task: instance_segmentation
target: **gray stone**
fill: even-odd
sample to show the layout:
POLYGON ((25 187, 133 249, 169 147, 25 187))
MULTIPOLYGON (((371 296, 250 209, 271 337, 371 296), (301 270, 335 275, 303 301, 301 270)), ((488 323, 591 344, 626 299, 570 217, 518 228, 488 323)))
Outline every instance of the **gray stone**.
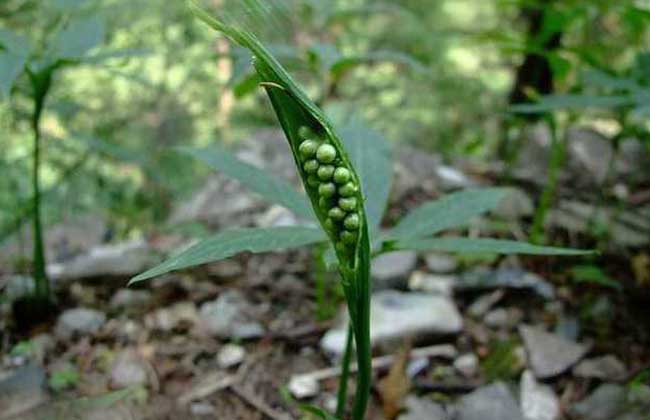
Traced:
POLYGON ((139 386, 146 385, 148 381, 148 368, 144 361, 136 354, 132 351, 126 350, 117 355, 111 367, 110 380, 111 386, 114 388, 124 388, 132 386, 139 386))
POLYGON ((1 283, 4 284, 4 288, 0 288, 3 292, 3 296, 10 302, 12 302, 19 299, 33 294, 35 289, 34 279, 32 277, 19 275, 3 277, 1 283))
POLYGON ((446 254, 434 253, 427 253, 424 258, 426 265, 429 271, 436 273, 447 273, 454 272, 458 267, 458 263, 457 259, 452 256, 446 254))
POLYGON ((626 138, 620 143, 619 152, 616 159, 615 166, 616 171, 622 175, 631 175, 638 176, 643 174, 645 169, 646 176, 649 174, 647 168, 650 168, 650 154, 645 144, 640 140, 636 138, 626 138))
POLYGON ((151 297, 151 293, 146 290, 137 290, 128 288, 118 289, 111 299, 110 306, 114 309, 124 308, 128 309, 136 307, 140 307, 148 302, 151 297))
POLYGON ((569 162, 574 166, 578 174, 585 173, 589 175, 588 179, 593 183, 599 184, 603 182, 608 172, 613 153, 612 141, 596 131, 591 129, 576 127, 572 127, 567 130, 569 162))
POLYGON ((133 240, 127 242, 98 246, 83 254, 77 256, 71 260, 58 263, 48 264, 47 271, 50 277, 58 282, 66 281, 84 278, 90 278, 108 276, 132 276, 154 265, 159 259, 145 240, 133 240))
POLYGON ((514 175, 518 178, 533 182, 541 186, 546 183, 548 167, 548 162, 550 158, 550 150, 552 142, 552 136, 548 124, 541 122, 524 128, 521 141, 521 146, 517 152, 517 157, 513 169, 514 175))
POLYGON ((262 214, 256 218, 256 224, 260 227, 296 226, 299 223, 295 215, 289 210, 284 207, 277 205, 273 205, 262 214))
POLYGON ((453 287, 458 277, 451 275, 429 274, 419 271, 414 271, 409 279, 408 285, 410 290, 439 294, 450 296, 453 294, 453 287))
POLYGON ((106 317, 104 313, 93 309, 85 308, 75 308, 64 311, 58 318, 55 330, 56 336, 61 339, 69 339, 76 335, 81 335, 94 334, 103 326, 106 321, 106 317))
POLYGON ((306 375, 295 375, 290 378, 288 386, 289 390, 294 397, 299 400, 313 397, 317 395, 320 390, 320 386, 318 380, 314 376, 306 375))
POLYGON ((472 187, 477 185, 476 181, 472 180, 469 176, 457 168, 446 165, 440 165, 435 168, 437 179, 442 189, 446 191, 455 189, 472 187))
POLYGON ((46 382, 46 374, 42 368, 34 364, 30 364, 11 371, 5 372, 0 372, 0 419, 7 419, 22 413, 33 408, 46 401, 48 397, 45 386, 46 382))
POLYGON ((150 328, 167 332, 179 328, 190 328, 199 323, 199 317, 198 312, 194 303, 190 301, 181 301, 169 307, 159 309, 148 315, 145 319, 145 324, 150 328))
POLYGON ((580 360, 588 352, 588 347, 568 340, 535 327, 524 325, 518 329, 523 339, 528 358, 529 365, 537 378, 542 379, 553 377, 558 375, 564 372, 580 360))
POLYGON ((481 317, 487 313, 492 307, 502 299, 505 293, 502 289, 498 289, 493 292, 486 294, 480 296, 468 307, 467 312, 470 316, 477 318, 481 317))
POLYGON ((467 353, 460 356, 454 360, 453 365, 456 370, 466 377, 473 377, 477 375, 479 367, 479 362, 478 358, 475 354, 471 353, 467 353))
POLYGON ((535 379, 533 373, 527 370, 522 375, 520 385, 520 398, 523 415, 526 420, 556 420, 560 418, 560 403, 558 398, 555 394, 550 386, 538 383, 535 379))
POLYGON ((593 393, 583 400, 573 405, 570 409, 570 413, 581 420, 609 420, 622 413, 625 408, 626 392, 623 386, 615 384, 603 384, 596 389, 593 393))
MULTIPOLYGON (((432 334, 449 334, 461 332, 462 327, 462 319, 453 301, 447 297, 439 295, 412 292, 408 293, 387 290, 374 293, 371 300, 371 343, 376 344, 386 342, 405 337, 432 334)), ((327 332, 320 343, 325 351, 339 355, 343 353, 347 328, 347 320, 337 327, 327 332)), ((347 319, 347 310, 341 318, 347 319)))
POLYGON ((264 327, 251 315, 253 311, 252 306, 238 290, 229 290, 220 294, 216 300, 203 304, 200 309, 200 315, 201 321, 205 329, 210 333, 223 338, 232 338, 247 339, 261 337, 264 333, 264 327))
POLYGON ((500 202, 498 206, 494 211, 494 215, 507 220, 516 220, 522 217, 532 216, 534 209, 534 204, 532 199, 523 191, 519 189, 511 189, 500 202))
POLYGON ((219 351, 217 355, 217 359, 218 365, 222 368, 229 368, 237 365, 241 363, 244 359, 246 355, 245 349, 241 346, 233 344, 225 344, 219 351))
POLYGON ((491 328, 502 328, 506 329, 514 327, 520 322, 523 317, 523 314, 521 310, 517 308, 512 308, 508 309, 504 308, 498 308, 492 310, 485 314, 484 321, 485 325, 491 328))
POLYGON ((607 355, 605 356, 588 359, 582 361, 573 368, 573 374, 578 377, 587 378, 595 378, 612 381, 617 381, 625 378, 626 374, 626 367, 619 359, 612 355, 607 355))
POLYGON ((410 395, 405 399, 405 413, 399 416, 397 420, 448 420, 449 418, 443 406, 425 398, 420 398, 410 395))
POLYGON ((555 290, 553 286, 541 277, 533 273, 527 272, 518 268, 501 268, 493 270, 483 267, 479 267, 463 274, 457 283, 456 290, 481 290, 499 288, 503 287, 514 289, 530 289, 546 299, 552 299, 555 295, 555 290))
POLYGON ((486 386, 482 387, 463 397, 458 404, 455 420, 525 420, 515 400, 510 391, 505 384, 499 382, 486 386))
POLYGON ((371 268, 371 274, 376 289, 383 289, 404 286, 410 273, 415 269, 417 261, 417 254, 413 251, 400 251, 380 255, 372 261, 371 268))

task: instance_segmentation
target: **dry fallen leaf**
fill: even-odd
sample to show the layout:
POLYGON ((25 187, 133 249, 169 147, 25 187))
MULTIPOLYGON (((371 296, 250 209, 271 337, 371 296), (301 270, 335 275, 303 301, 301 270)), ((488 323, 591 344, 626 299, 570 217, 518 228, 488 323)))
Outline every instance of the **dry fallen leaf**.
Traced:
POLYGON ((381 380, 378 386, 382 401, 384 414, 387 420, 395 419, 403 408, 404 400, 410 389, 411 384, 406 372, 406 368, 408 363, 411 346, 409 342, 405 342, 399 352, 396 356, 394 361, 387 376, 381 380))

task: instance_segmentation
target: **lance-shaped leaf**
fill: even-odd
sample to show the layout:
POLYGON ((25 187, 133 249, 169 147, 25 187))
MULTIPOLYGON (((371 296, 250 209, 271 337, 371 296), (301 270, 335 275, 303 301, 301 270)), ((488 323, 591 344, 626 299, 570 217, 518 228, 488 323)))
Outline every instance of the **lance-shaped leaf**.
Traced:
POLYGON ((541 97, 538 102, 529 104, 521 104, 513 105, 509 108, 511 112, 525 114, 531 113, 550 112, 560 110, 572 110, 590 108, 616 108, 635 104, 634 97, 626 95, 603 96, 572 94, 555 94, 541 97))
POLYGON ((130 284, 174 271, 224 259, 246 251, 258 253, 294 248, 326 240, 324 233, 316 227, 298 226, 289 227, 255 228, 245 228, 225 231, 201 241, 165 261, 159 265, 133 278, 130 284))
POLYGON ((207 148, 194 148, 182 147, 177 150, 196 158, 206 163, 215 169, 222 172, 232 178, 236 179, 248 188, 270 201, 283 206, 292 211, 297 215, 310 220, 314 220, 314 214, 305 196, 296 191, 291 185, 279 179, 273 175, 261 169, 242 161, 232 154, 221 147, 214 145, 207 148))
POLYGON ((405 239, 401 240, 395 244, 396 248, 402 250, 407 249, 445 252, 466 254, 477 253, 512 254, 545 255, 584 255, 593 254, 595 251, 585 250, 580 250, 546 246, 540 246, 518 241, 484 238, 441 237, 443 238, 421 238, 405 239))
POLYGON ((508 190, 504 188, 488 188, 484 189, 470 189, 448 195, 438 200, 425 203, 407 215, 387 234, 388 238, 397 239, 412 238, 432 235, 447 229, 458 227, 466 224, 474 218, 496 208, 503 197, 507 194, 508 190))
POLYGON ((52 59, 74 60, 82 58, 86 53, 103 42, 105 34, 105 27, 103 21, 95 17, 89 18, 80 18, 72 21, 63 29, 55 35, 50 45, 50 49, 49 53, 52 59))
POLYGON ((14 83, 22 71, 26 61, 26 57, 21 55, 17 55, 9 51, 0 52, 0 93, 3 98, 7 99, 10 95, 14 83))

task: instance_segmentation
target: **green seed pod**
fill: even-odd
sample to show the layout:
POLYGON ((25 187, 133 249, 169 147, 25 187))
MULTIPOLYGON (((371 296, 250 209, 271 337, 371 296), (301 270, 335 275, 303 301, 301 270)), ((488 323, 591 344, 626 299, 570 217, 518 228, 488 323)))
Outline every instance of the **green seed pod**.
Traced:
POLYGON ((311 174, 315 174, 318 170, 320 166, 318 161, 314 159, 313 159, 306 161, 303 167, 306 173, 311 174))
POLYGON ((339 221, 345 218, 346 214, 343 210, 338 207, 334 207, 329 210, 328 215, 332 220, 339 221))
POLYGON ((333 178, 335 183, 340 184, 344 184, 350 180, 351 176, 350 172, 347 168, 343 167, 339 167, 334 171, 333 178))
POLYGON ((322 144, 317 148, 316 156, 319 162, 324 163, 331 163, 335 161, 337 154, 336 149, 332 145, 328 144, 322 144))
POLYGON ((318 189, 318 192, 320 196, 330 198, 328 197, 333 197, 336 193, 336 188, 334 184, 330 182, 328 183, 321 183, 321 184, 318 189))
POLYGON ((330 197, 320 197, 319 200, 319 207, 324 210, 327 210, 331 208, 335 205, 334 200, 330 197))
POLYGON ((331 165, 323 165, 321 166, 320 166, 317 172, 318 177, 323 181, 327 181, 331 179, 333 174, 335 170, 335 167, 331 165))
POLYGON ((340 198, 338 202, 340 208, 346 211, 352 211, 356 209, 357 205, 357 199, 354 197, 350 197, 346 198, 340 198))
POLYGON ((310 187, 315 188, 319 187, 320 183, 321 183, 319 179, 314 175, 310 175, 307 179, 307 183, 310 187))
POLYGON ((340 237, 341 241, 347 245, 353 245, 355 244, 357 240, 357 236, 356 232, 344 231, 340 233, 340 237))
POLYGON ((314 132, 310 127, 306 126, 303 126, 298 129, 298 136, 304 139, 317 137, 316 136, 314 132))
POLYGON ((356 213, 351 213, 344 219, 343 223, 344 227, 348 230, 355 230, 359 228, 360 223, 360 219, 358 214, 356 213))
POLYGON ((299 151, 302 157, 306 159, 314 157, 318 148, 319 144, 316 140, 306 140, 301 143, 299 147, 299 151))
POLYGON ((330 220, 329 218, 325 220, 324 225, 325 229, 329 232, 335 232, 337 228, 335 223, 331 218, 330 220))
POLYGON ((343 197, 350 197, 356 194, 358 190, 356 185, 352 182, 349 182, 339 188, 338 193, 343 197))

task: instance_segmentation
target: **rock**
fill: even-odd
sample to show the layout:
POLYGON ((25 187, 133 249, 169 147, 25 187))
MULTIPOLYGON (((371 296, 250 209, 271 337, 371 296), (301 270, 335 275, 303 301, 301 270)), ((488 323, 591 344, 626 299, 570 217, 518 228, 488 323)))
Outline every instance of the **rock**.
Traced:
POLYGON ((422 151, 407 145, 402 145, 395 149, 394 173, 395 173, 391 194, 391 202, 397 203, 401 202, 405 195, 413 191, 424 191, 428 193, 439 192, 439 184, 436 169, 441 163, 441 158, 422 151))
POLYGON ((202 305, 200 311, 200 316, 202 324, 209 333, 224 338, 231 338, 248 339, 260 337, 264 334, 264 329, 260 323, 254 319, 251 315, 253 311, 252 304, 248 302, 240 292, 236 290, 229 290, 224 292, 215 300, 202 305))
POLYGON ((58 318, 55 330, 56 336, 61 339, 69 339, 77 335, 95 334, 104 324, 106 320, 105 314, 97 310, 86 308, 75 308, 64 311, 58 318))
POLYGON ((10 302, 13 302, 27 296, 33 295, 35 287, 34 279, 29 276, 15 275, 4 277, 0 283, 0 284, 4 284, 4 288, 0 288, 3 292, 3 296, 10 302))
POLYGON ((188 329, 199 323, 199 315, 194 303, 190 301, 183 301, 175 304, 169 307, 159 309, 148 315, 145 319, 145 324, 150 328, 167 332, 177 329, 188 329))
POLYGON ((458 263, 457 259, 452 256, 446 254, 434 253, 427 253, 424 258, 426 265, 429 271, 436 273, 447 273, 454 272, 458 267, 458 263))
POLYGON ((298 224, 298 221, 295 215, 289 210, 284 207, 277 205, 273 205, 261 215, 256 218, 256 222, 257 226, 262 227, 294 226, 298 224))
POLYGON ((136 354, 132 351, 126 350, 117 355, 111 367, 110 380, 111 387, 116 389, 129 387, 132 386, 142 386, 148 384, 148 368, 144 361, 136 354))
POLYGON ((469 290, 479 290, 499 288, 524 289, 530 289, 546 299, 552 299, 555 295, 555 291, 554 287, 538 275, 524 271, 518 268, 501 268, 493 270, 483 267, 478 268, 464 273, 456 284, 456 290, 460 291, 469 290))
POLYGON ((50 277, 58 282, 67 281, 76 279, 109 276, 115 276, 126 277, 134 275, 152 266, 159 260, 145 240, 133 240, 127 242, 98 246, 85 253, 65 262, 48 264, 47 271, 50 277))
POLYGON ((612 381, 616 381, 624 379, 626 376, 626 367, 619 359, 612 355, 607 355, 605 356, 583 360, 573 368, 573 372, 574 376, 585 378, 594 378, 612 381))
POLYGON ((405 413, 399 416, 397 420, 448 420, 449 418, 443 406, 440 405, 426 398, 420 398, 410 395, 406 398, 405 405, 405 413))
POLYGON ((530 216, 533 214, 535 207, 533 201, 525 192, 520 189, 511 189, 500 202, 498 206, 493 213, 497 216, 507 220, 516 220, 520 218, 530 216))
POLYGON ((577 127, 572 127, 567 130, 568 155, 569 156, 567 161, 576 168, 578 174, 588 174, 587 179, 591 180, 592 184, 601 184, 604 180, 608 173, 611 160, 614 152, 613 149, 612 141, 598 132, 592 129, 577 127))
POLYGON ((502 289, 498 289, 493 292, 483 295, 478 298, 468 307, 467 312, 470 316, 477 318, 484 316, 492 307, 502 299, 505 293, 502 289))
MULTIPOLYGON (((453 301, 445 296, 413 292, 407 293, 387 290, 374 293, 371 300, 371 341, 372 345, 410 336, 419 336, 429 334, 451 334, 460 332, 462 328, 462 319, 453 301)), ((321 346, 325 351, 339 355, 343 353, 347 328, 347 320, 336 328, 327 332, 321 341, 321 346)), ((347 312, 342 318, 347 316, 347 312)))
POLYGON ((548 162, 550 158, 550 150, 552 142, 552 136, 548 124, 541 122, 524 128, 524 132, 521 141, 521 146, 517 152, 517 156, 513 166, 513 173, 518 178, 533 182, 539 185, 543 185, 546 183, 548 167, 548 162))
POLYGON ((244 274, 244 269, 240 263, 234 259, 230 259, 223 260, 213 263, 209 264, 206 266, 208 274, 221 278, 232 278, 244 274))
POLYGON ((244 359, 246 355, 245 349, 241 346, 233 344, 227 344, 222 347, 219 351, 217 355, 217 360, 219 367, 224 368, 229 368, 237 365, 241 363, 244 359))
POLYGON ((520 335, 522 336, 526 350, 529 364, 536 377, 540 379, 550 378, 558 375, 564 372, 580 360, 588 352, 588 347, 568 340, 535 327, 524 325, 519 328, 520 335))
POLYGON ((453 286, 457 279, 456 276, 450 275, 428 274, 420 271, 416 271, 410 276, 408 284, 410 290, 419 291, 450 296, 453 294, 453 286))
POLYGON ((633 175, 638 176, 644 173, 648 174, 647 168, 650 168, 650 155, 647 151, 647 148, 642 141, 636 138, 626 138, 619 144, 619 151, 615 163, 615 168, 618 173, 625 176, 633 175))
POLYGON ((559 400, 550 386, 541 384, 536 381, 532 372, 527 370, 522 375, 520 385, 520 398, 523 415, 526 420, 556 420, 560 418, 560 405, 559 400))
POLYGON ((460 170, 451 166, 444 165, 440 165, 435 168, 437 179, 442 189, 446 191, 462 188, 476 187, 477 183, 460 170))
POLYGON ((609 420, 622 413, 625 406, 626 394, 624 386, 613 384, 603 384, 596 389, 593 393, 582 401, 575 404, 570 408, 570 413, 581 420, 609 420))
POLYGON ((415 268, 417 261, 417 254, 413 251, 401 251, 383 254, 372 260, 371 273, 374 283, 374 288, 379 290, 388 288, 403 287, 409 275, 415 268))
POLYGON ((467 353, 456 358, 453 363, 454 368, 464 376, 469 378, 474 377, 477 375, 479 367, 479 362, 478 358, 475 354, 471 353, 467 353))
POLYGON ((190 412, 195 416, 214 416, 216 409, 212 404, 204 402, 195 402, 190 405, 190 412))
POLYGON ((498 382, 497 383, 482 387, 467 395, 461 398, 457 406, 457 414, 454 420, 524 420, 523 416, 516 402, 511 393, 505 384, 498 382))
POLYGON ((520 309, 516 308, 504 309, 506 308, 498 308, 488 312, 484 317, 483 322, 484 320, 485 325, 491 328, 499 328, 508 329, 517 325, 523 317, 523 313, 520 309))
POLYGON ((110 306, 114 309, 124 308, 129 309, 136 307, 141 307, 149 301, 151 297, 151 293, 146 290, 137 290, 128 288, 124 288, 118 290, 113 296, 110 302, 110 306))
POLYGON ((291 393, 295 398, 300 400, 313 397, 317 395, 320 390, 320 386, 317 379, 312 376, 308 375, 295 375, 291 377, 289 383, 288 388, 291 393))
POLYGON ((34 364, 29 364, 12 371, 6 372, 0 372, 0 419, 8 419, 33 408, 46 401, 48 397, 45 386, 46 382, 46 375, 44 370, 40 367, 34 364))

